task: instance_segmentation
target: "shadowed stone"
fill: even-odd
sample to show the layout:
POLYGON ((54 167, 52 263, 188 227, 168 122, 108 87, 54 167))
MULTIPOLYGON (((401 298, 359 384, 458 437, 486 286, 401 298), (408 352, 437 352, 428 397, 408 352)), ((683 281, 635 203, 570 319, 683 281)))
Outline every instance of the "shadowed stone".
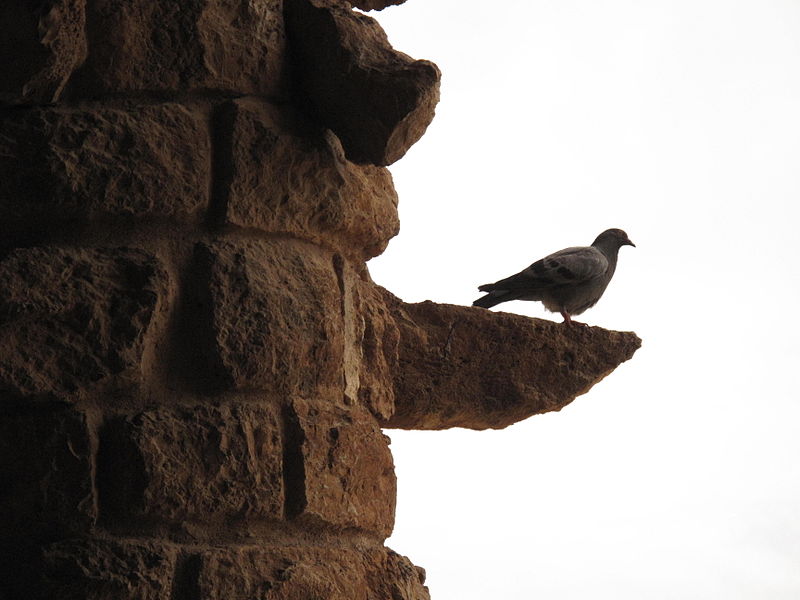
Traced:
POLYGON ((124 523, 134 520, 208 527, 223 522, 283 517, 283 485, 281 428, 275 407, 255 405, 220 406, 204 406, 146 411, 129 418, 113 419, 102 429, 98 470, 101 515, 105 522, 124 523))
POLYGON ((0 23, 2 27, 0 34, 0 104, 44 104, 57 101, 69 79, 86 57, 87 45, 85 34, 85 0, 41 0, 37 2, 14 0, 4 0, 0 5, 0 23))
POLYGON ((93 97, 111 93, 138 92, 183 93, 187 91, 212 90, 237 94, 280 95, 285 88, 283 75, 285 39, 280 0, 110 0, 92 0, 87 7, 87 34, 90 51, 84 67, 76 75, 75 84, 68 87, 67 94, 72 97, 93 97))
POLYGON ((178 218, 199 221, 208 205, 210 142, 206 115, 196 109, 176 104, 157 104, 118 108, 43 108, 6 110, 0 119, 0 208, 5 229, 5 244, 28 235, 41 239, 43 229, 50 227, 56 234, 67 226, 84 225, 104 219, 127 220, 153 218, 178 218))
POLYGON ((398 160, 422 135, 432 120, 439 97, 440 72, 432 62, 414 59, 392 48, 385 33, 375 20, 329 0, 287 0, 285 12, 298 102, 321 125, 332 130, 341 141, 348 159, 355 162, 388 165, 398 160))
POLYGON ((84 415, 62 405, 29 407, 25 410, 12 413, 0 412, 0 510, 4 516, 3 525, 0 529, 0 551, 23 540, 49 538, 70 533, 77 534, 88 532, 96 520, 96 505, 93 491, 92 452, 89 429, 84 415))
POLYGON ((268 598, 272 600, 290 600, 320 598, 327 600, 368 600, 381 599, 404 600, 430 600, 428 590, 424 585, 424 572, 416 567, 406 558, 384 547, 354 548, 331 548, 316 546, 288 547, 245 546, 205 552, 201 555, 201 568, 199 582, 199 597, 205 600, 227 600, 233 598, 268 598))
POLYGON ((45 398, 73 401, 102 385, 112 389, 135 388, 141 383, 144 344, 152 322, 167 293, 167 276, 159 260, 147 252, 130 248, 70 249, 41 247, 13 250, 0 264, 0 391, 17 398, 45 398))
POLYGON ((197 268, 198 328, 202 329, 199 344, 210 385, 219 389, 268 392, 278 397, 297 395, 303 397, 341 397, 344 390, 343 364, 344 340, 340 290, 330 255, 323 250, 302 242, 287 240, 253 241, 202 243, 197 245, 195 255, 197 268))
POLYGON ((43 550, 43 568, 34 581, 40 583, 42 600, 54 598, 90 600, 163 600, 171 597, 172 582, 177 552, 175 548, 152 542, 125 541, 83 540, 76 539, 56 543, 43 550))

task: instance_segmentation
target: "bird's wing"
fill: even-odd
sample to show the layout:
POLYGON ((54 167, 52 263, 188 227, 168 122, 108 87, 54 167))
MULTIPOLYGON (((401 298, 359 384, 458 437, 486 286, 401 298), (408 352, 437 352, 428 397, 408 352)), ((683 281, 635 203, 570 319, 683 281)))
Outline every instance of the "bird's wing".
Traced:
POLYGON ((573 247, 558 251, 534 263, 519 273, 494 283, 485 285, 478 288, 482 291, 504 290, 511 291, 537 290, 566 285, 574 285, 601 277, 605 274, 608 268, 608 261, 602 252, 593 247, 573 247))

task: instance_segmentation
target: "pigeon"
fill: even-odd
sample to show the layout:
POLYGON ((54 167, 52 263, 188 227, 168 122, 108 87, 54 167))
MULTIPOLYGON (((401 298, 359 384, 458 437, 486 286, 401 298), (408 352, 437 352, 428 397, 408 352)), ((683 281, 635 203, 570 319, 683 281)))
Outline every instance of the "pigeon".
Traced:
POLYGON ((473 302, 473 306, 489 308, 503 302, 514 300, 541 301, 548 311, 560 313, 568 325, 573 323, 571 317, 582 313, 596 304, 603 294, 615 272, 619 249, 625 245, 635 246, 622 229, 608 229, 600 234, 590 246, 566 248, 540 259, 519 273, 491 284, 482 285, 477 289, 488 293, 473 302))

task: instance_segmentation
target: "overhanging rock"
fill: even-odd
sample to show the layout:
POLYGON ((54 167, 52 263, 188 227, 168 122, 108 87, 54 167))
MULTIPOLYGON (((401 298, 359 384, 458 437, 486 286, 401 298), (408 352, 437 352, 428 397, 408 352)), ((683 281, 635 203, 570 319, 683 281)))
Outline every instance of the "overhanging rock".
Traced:
POLYGON ((348 159, 356 163, 386 166, 400 159, 423 134, 434 116, 434 110, 439 98, 440 70, 432 62, 414 59, 392 48, 384 31, 375 20, 329 0, 287 0, 285 7, 286 26, 291 50, 294 85, 298 104, 321 125, 331 130, 339 137, 348 159))
POLYGON ((381 424, 388 428, 415 429, 444 429, 454 427, 477 429, 501 429, 535 414, 559 410, 587 391, 635 353, 642 341, 633 333, 610 331, 597 327, 568 327, 561 323, 475 308, 425 302, 414 304, 404 303, 385 292, 386 301, 399 332, 395 364, 391 370, 394 381, 394 414, 381 424))

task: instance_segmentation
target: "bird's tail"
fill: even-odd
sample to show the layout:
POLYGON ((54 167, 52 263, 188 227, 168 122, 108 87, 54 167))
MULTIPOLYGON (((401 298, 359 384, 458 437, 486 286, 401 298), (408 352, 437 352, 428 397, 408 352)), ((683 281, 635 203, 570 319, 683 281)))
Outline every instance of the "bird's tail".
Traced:
POLYGON ((515 296, 510 292, 503 290, 490 291, 485 288, 491 287, 488 285, 486 286, 481 286, 478 290, 485 291, 489 291, 487 294, 475 300, 472 305, 485 308, 490 308, 500 303, 515 299, 515 296))

